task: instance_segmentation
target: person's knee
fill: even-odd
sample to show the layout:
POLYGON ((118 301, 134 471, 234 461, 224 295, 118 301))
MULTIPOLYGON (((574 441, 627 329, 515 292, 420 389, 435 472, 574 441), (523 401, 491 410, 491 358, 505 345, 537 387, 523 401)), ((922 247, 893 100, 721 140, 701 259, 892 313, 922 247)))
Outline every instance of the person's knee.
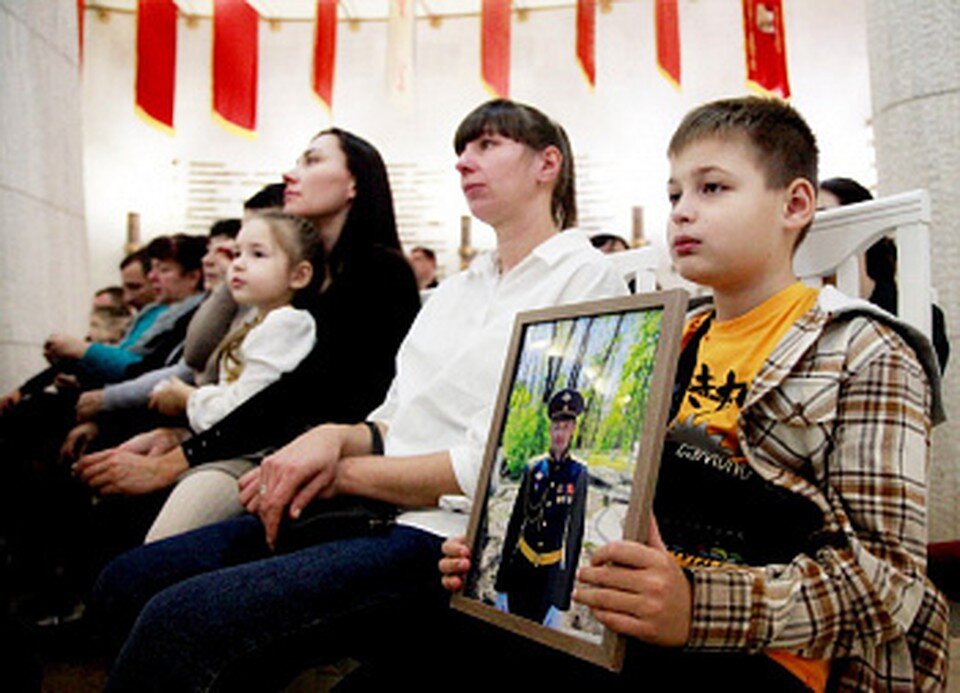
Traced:
POLYGON ((136 550, 121 555, 109 563, 100 574, 96 581, 87 610, 87 614, 109 651, 116 651, 122 643, 130 627, 137 616, 146 598, 142 588, 142 577, 143 563, 137 559, 136 550))
POLYGON ((218 470, 204 470, 189 476, 179 482, 156 518, 146 536, 144 543, 148 544, 240 515, 243 509, 238 500, 236 480, 230 475, 218 470))

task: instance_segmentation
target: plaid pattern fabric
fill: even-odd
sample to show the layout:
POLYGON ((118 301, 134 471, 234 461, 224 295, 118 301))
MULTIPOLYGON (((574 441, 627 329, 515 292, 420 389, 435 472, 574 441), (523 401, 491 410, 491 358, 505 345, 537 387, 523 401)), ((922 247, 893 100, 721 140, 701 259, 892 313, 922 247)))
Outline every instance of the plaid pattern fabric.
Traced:
POLYGON ((812 499, 824 513, 825 525, 815 547, 785 566, 693 568, 694 609, 689 648, 756 652, 772 648, 788 650, 809 658, 831 660, 831 687, 843 690, 943 690, 947 683, 947 603, 925 575, 926 487, 932 403, 930 374, 888 319, 858 308, 828 312, 819 305, 803 316, 777 345, 751 385, 739 422, 740 445, 753 469, 770 482, 812 499))

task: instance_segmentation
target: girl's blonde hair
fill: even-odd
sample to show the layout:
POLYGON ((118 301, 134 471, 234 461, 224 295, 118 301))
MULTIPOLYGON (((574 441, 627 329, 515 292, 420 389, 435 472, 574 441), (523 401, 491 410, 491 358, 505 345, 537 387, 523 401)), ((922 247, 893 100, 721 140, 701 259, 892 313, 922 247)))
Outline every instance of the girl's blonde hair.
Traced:
MULTIPOLYGON (((325 275, 325 264, 322 240, 315 226, 304 218, 279 211, 266 210, 249 218, 262 220, 266 224, 276 242, 288 256, 290 268, 303 261, 309 262, 313 269, 311 280, 308 285, 296 291, 291 304, 295 307, 308 309, 318 297, 325 275)), ((227 383, 235 381, 243 371, 244 364, 240 358, 239 349, 247 334, 262 321, 262 315, 247 321, 222 339, 219 349, 218 363, 220 368, 225 374, 227 383)))

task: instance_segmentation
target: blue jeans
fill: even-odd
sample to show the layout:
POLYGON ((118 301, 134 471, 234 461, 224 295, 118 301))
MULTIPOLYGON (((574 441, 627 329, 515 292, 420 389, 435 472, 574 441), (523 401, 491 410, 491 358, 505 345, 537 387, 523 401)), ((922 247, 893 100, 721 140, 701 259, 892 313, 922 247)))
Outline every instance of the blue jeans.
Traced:
POLYGON ((767 657, 735 653, 699 653, 653 647, 629 640, 624 670, 619 676, 448 609, 439 581, 440 538, 412 528, 394 527, 385 535, 328 542, 285 555, 273 556, 264 544, 262 527, 256 517, 245 516, 132 550, 113 561, 100 576, 91 608, 110 624, 121 641, 133 623, 107 684, 107 691, 266 691, 281 688, 306 666, 351 655, 370 663, 342 687, 346 691, 392 690, 448 691, 452 688, 494 690, 508 682, 511 690, 658 690, 706 688, 724 680, 736 681, 738 691, 801 691, 802 684, 767 657))
POLYGON ((419 627, 446 611, 446 596, 440 586, 437 567, 442 539, 423 531, 396 526, 383 535, 332 541, 284 555, 272 555, 264 544, 262 527, 256 517, 244 516, 136 549, 117 558, 101 573, 92 607, 120 636, 130 622, 134 623, 111 672, 106 690, 203 691, 213 689, 266 690, 281 686, 306 665, 333 660, 347 654, 376 656, 378 646, 406 637, 415 622, 419 627))

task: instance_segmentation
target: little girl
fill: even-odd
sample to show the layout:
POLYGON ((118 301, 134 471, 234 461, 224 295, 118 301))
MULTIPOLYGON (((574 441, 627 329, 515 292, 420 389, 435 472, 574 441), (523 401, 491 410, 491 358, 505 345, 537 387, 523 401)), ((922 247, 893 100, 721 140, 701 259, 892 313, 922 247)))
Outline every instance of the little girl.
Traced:
MULTIPOLYGON (((305 303, 318 292, 323 280, 323 247, 317 229, 305 219, 280 212, 267 212, 247 220, 236 238, 236 255, 227 273, 230 290, 237 303, 254 309, 249 321, 225 337, 219 348, 219 383, 195 388, 176 378, 163 382, 161 394, 166 409, 185 409, 191 430, 196 434, 211 427, 244 402, 296 367, 315 345, 315 321, 309 312, 294 305, 305 303)), ((223 493, 217 494, 230 509, 212 503, 209 512, 218 516, 226 511, 228 517, 239 512, 235 479, 252 465, 242 459, 227 462, 201 466, 189 472, 180 480, 147 536, 147 542, 184 531, 179 518, 166 510, 185 503, 184 495, 210 498, 211 486, 222 487, 223 493)))

